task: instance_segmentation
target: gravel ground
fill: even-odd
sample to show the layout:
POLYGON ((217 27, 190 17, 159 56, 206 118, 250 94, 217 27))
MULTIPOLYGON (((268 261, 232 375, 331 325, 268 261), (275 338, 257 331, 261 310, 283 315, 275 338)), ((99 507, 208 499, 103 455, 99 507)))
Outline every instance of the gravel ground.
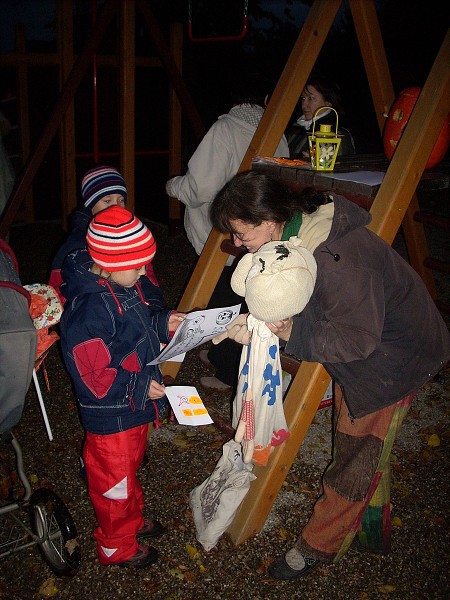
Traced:
MULTIPOLYGON (((93 533, 95 519, 85 484, 78 474, 78 455, 83 435, 69 379, 62 365, 58 347, 54 346, 45 362, 51 388, 47 393, 41 370, 39 375, 55 441, 48 441, 33 386, 29 390, 22 419, 15 431, 24 452, 25 468, 34 488, 49 487, 60 495, 69 509, 77 526, 82 552, 82 566, 73 578, 58 578, 49 569, 35 547, 0 560, 0 600, 21 600, 54 597, 87 600, 150 598, 170 600, 197 600, 246 598, 258 600, 292 598, 370 600, 388 597, 394 599, 446 599, 450 597, 448 574, 449 535, 448 528, 448 454, 449 436, 448 371, 439 379, 422 387, 394 447, 393 466, 392 515, 394 520, 392 553, 379 557, 352 548, 339 564, 322 566, 302 581, 277 583, 268 576, 267 568, 273 558, 290 547, 296 536, 307 520, 319 491, 320 476, 330 458, 331 408, 319 410, 261 533, 236 548, 225 535, 211 552, 205 552, 195 538, 195 529, 188 503, 189 491, 210 474, 221 454, 221 447, 231 436, 214 426, 190 427, 169 423, 151 434, 149 441, 149 462, 139 473, 145 493, 148 516, 154 515, 167 525, 169 532, 154 542, 160 553, 159 563, 143 571, 101 567, 97 561, 93 533), (190 546, 199 550, 194 556, 190 546)), ((17 226, 11 230, 10 243, 18 256, 23 283, 46 281, 49 257, 64 235, 57 223, 41 223, 30 226, 17 226)), ((150 223, 159 244, 155 268, 168 305, 174 307, 196 258, 184 235, 169 237, 164 226, 150 223)), ((199 377, 213 373, 199 359, 197 349, 189 353, 175 383, 196 385, 207 407, 214 410, 226 423, 229 414, 230 398, 228 393, 202 390, 199 377)), ((449 290, 440 282, 440 294, 449 290)), ((402 247, 400 236, 396 243, 402 247)))

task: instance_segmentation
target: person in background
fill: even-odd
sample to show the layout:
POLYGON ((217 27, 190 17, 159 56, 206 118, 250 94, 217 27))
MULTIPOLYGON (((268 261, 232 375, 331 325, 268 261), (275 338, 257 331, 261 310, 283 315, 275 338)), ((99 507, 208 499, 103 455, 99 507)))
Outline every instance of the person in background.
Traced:
MULTIPOLYGON (((239 92, 231 94, 231 107, 228 113, 221 115, 208 131, 188 162, 188 168, 185 175, 171 178, 166 184, 166 192, 168 196, 176 198, 185 205, 184 225, 187 236, 199 256, 212 229, 209 213, 210 206, 216 194, 237 172, 262 117, 268 100, 267 91, 257 93, 261 86, 259 82, 249 81, 245 86, 241 86, 239 92)), ((234 386, 237 380, 236 373, 240 358, 240 350, 227 339, 221 344, 200 352, 200 357, 204 363, 217 369, 214 376, 201 377, 200 381, 203 387, 212 389, 227 390, 234 386)), ((233 257, 229 258, 209 303, 208 308, 240 304, 243 300, 232 291, 229 281, 231 276, 233 257)), ((289 157, 289 148, 283 135, 274 155, 278 157, 289 157)))
MULTIPOLYGON (((265 109, 267 92, 258 94, 256 90, 259 84, 245 86, 251 91, 231 94, 231 107, 228 113, 221 115, 210 128, 189 160, 186 174, 169 179, 166 184, 166 195, 177 199, 185 205, 184 225, 187 236, 198 255, 200 255, 212 228, 209 213, 210 206, 216 194, 237 172, 257 128, 265 109)), ((275 156, 289 157, 289 149, 284 135, 275 152, 275 156)))
MULTIPOLYGON (((52 261, 49 280, 49 284, 55 289, 63 305, 66 300, 61 293, 60 288, 62 282, 61 271, 64 260, 68 254, 74 250, 86 247, 86 234, 91 217, 112 205, 125 206, 127 199, 127 188, 123 177, 115 167, 104 165, 97 165, 85 172, 81 184, 82 206, 75 211, 71 217, 70 232, 62 245, 57 251, 52 261)), ((152 284, 158 285, 151 263, 148 264, 146 275, 152 284)))
POLYGON ((339 115, 338 133, 341 138, 341 142, 338 155, 350 155, 355 154, 355 146, 353 138, 349 130, 340 125, 341 121, 345 114, 341 99, 340 89, 338 84, 321 75, 312 75, 308 80, 303 90, 300 98, 302 114, 286 131, 286 136, 289 147, 291 159, 310 160, 308 137, 312 133, 315 120, 315 131, 319 130, 321 124, 329 124, 334 133, 336 129, 336 116, 333 110, 321 111, 313 122, 314 112, 321 107, 330 107, 335 109, 339 115))
POLYGON ((88 482, 88 490, 98 523, 94 533, 99 561, 102 565, 143 568, 157 562, 158 550, 141 543, 142 538, 155 538, 166 531, 161 522, 143 517, 144 500, 143 491, 136 474, 144 456, 149 423, 158 419, 160 412, 168 407, 160 366, 148 364, 160 353, 160 343, 168 343, 185 315, 162 307, 160 290, 157 286, 142 288, 140 281, 156 251, 156 243, 151 232, 143 223, 122 206, 112 206, 96 214, 89 225, 86 237, 87 249, 76 250, 67 256, 62 269, 63 283, 61 287, 66 300, 60 328, 63 360, 74 385, 82 424, 86 432, 83 454, 88 482))
MULTIPOLYGON (((292 318, 267 324, 268 328, 286 343, 284 351, 299 360, 321 363, 335 383, 335 397, 333 419, 333 459, 322 478, 322 493, 315 505, 313 513, 293 547, 269 565, 269 574, 276 579, 290 580, 300 578, 323 563, 338 562, 355 540, 370 552, 387 553, 390 548, 390 453, 402 422, 419 388, 440 372, 450 358, 450 336, 444 321, 420 277, 398 253, 367 227, 371 219, 370 213, 340 195, 310 188, 298 192, 288 189, 281 180, 262 173, 250 171, 235 176, 217 195, 211 207, 212 224, 218 231, 230 233, 236 245, 254 253, 266 242, 298 236, 317 261, 317 277, 313 293, 303 311, 292 318)), ((248 341, 244 315, 240 315, 228 326, 230 338, 248 341)))

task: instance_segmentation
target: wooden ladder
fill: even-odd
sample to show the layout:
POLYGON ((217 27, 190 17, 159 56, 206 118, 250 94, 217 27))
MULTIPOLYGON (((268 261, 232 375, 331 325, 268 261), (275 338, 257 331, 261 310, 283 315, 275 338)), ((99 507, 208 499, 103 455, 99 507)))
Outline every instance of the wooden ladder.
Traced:
MULTIPOLYGON (((434 281, 430 272, 423 267, 423 257, 428 254, 422 224, 413 219, 418 207, 415 192, 432 149, 448 115, 450 92, 448 60, 450 53, 450 35, 447 34, 410 118, 378 192, 371 207, 372 221, 369 227, 391 245, 402 222, 412 265, 419 272, 433 296, 434 281)), ((291 383, 284 402, 285 415, 291 435, 285 443, 273 452, 266 467, 255 467, 253 472, 257 476, 227 532, 234 544, 238 545, 261 530, 273 504, 307 432, 330 380, 329 376, 320 364, 303 361, 291 383)), ((241 165, 240 171, 249 169, 254 155, 272 156, 279 142, 341 4, 341 0, 315 0, 241 165)), ((388 111, 395 97, 373 0, 348 0, 350 6, 381 132, 384 124, 383 114, 388 111)), ((228 257, 220 248, 226 236, 212 230, 179 304, 180 312, 206 307, 228 257)), ((180 363, 164 363, 163 368, 165 374, 175 377, 180 363)))

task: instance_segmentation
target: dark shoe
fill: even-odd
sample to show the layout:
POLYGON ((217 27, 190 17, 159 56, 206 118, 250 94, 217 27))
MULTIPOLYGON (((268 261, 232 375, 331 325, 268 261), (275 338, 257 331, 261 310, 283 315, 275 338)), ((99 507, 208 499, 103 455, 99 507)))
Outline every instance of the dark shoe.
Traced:
POLYGON ((117 563, 112 563, 116 566, 123 567, 132 567, 137 569, 141 569, 156 563, 158 557, 158 553, 156 549, 152 547, 149 547, 143 544, 139 544, 138 550, 134 556, 127 560, 117 563))
POLYGON ((141 468, 147 465, 149 461, 149 458, 147 453, 145 453, 143 457, 142 461, 139 468, 141 468))
POLYGON ((84 481, 85 482, 87 482, 87 477, 85 465, 83 458, 80 456, 79 455, 79 460, 80 466, 79 470, 80 476, 84 481))
POLYGON ((212 389, 220 391, 226 391, 231 390, 231 386, 226 384, 214 376, 206 376, 200 378, 200 382, 203 387, 208 389, 212 389))
POLYGON ((320 561, 308 557, 304 557, 305 565, 302 569, 297 570, 290 567, 287 563, 284 555, 274 560, 268 568, 268 572, 271 577, 282 580, 293 580, 304 576, 320 565, 320 561))
POLYGON ((155 538, 161 536, 167 532, 167 528, 164 527, 159 521, 155 520, 144 520, 144 526, 137 532, 136 537, 139 538, 146 538, 144 537, 155 538))

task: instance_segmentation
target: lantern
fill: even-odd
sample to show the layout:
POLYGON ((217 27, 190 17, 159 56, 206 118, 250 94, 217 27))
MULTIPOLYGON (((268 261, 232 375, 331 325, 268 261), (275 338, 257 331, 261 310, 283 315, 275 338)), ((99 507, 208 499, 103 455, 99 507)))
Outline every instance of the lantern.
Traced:
POLYGON ((341 140, 338 135, 338 115, 336 110, 330 107, 320 107, 315 112, 313 118, 313 129, 312 134, 308 136, 311 165, 314 170, 323 171, 333 171, 341 140), (334 135, 331 129, 331 125, 321 124, 318 132, 315 132, 315 120, 316 116, 319 112, 326 110, 333 110, 336 115, 336 130, 334 135))

